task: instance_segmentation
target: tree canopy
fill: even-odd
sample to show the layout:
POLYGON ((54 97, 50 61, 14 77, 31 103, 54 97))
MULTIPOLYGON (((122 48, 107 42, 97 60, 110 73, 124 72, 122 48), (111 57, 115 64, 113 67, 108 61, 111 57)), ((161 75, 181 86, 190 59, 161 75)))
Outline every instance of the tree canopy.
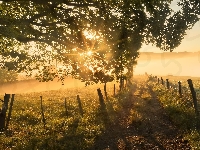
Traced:
POLYGON ((5 69, 0 69, 0 84, 8 82, 12 82, 17 81, 18 75, 15 71, 11 70, 12 71, 9 71, 5 69))
POLYGON ((26 71, 30 75, 35 69, 37 72, 37 79, 44 81, 52 80, 58 75, 62 80, 65 76, 70 75, 83 81, 99 82, 106 82, 111 81, 116 77, 125 76, 130 77, 133 71, 133 65, 136 64, 136 59, 139 55, 138 51, 141 47, 143 43, 152 44, 158 47, 162 50, 168 51, 172 51, 180 44, 186 33, 186 30, 191 29, 199 19, 200 11, 200 0, 181 0, 176 4, 183 8, 175 13, 170 7, 171 0, 105 0, 59 0, 55 1, 49 0, 33 0, 29 1, 23 0, 2 0, 0 6, 0 53, 2 61, 1 63, 10 70, 15 70, 19 72, 26 71))

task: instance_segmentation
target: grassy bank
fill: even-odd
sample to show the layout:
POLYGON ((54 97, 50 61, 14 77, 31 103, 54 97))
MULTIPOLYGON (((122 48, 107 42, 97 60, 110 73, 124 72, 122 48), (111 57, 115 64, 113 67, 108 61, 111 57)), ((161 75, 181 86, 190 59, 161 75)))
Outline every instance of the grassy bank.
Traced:
MULTIPOLYGON (((156 94, 158 99, 162 104, 162 105, 168 114, 170 118, 175 125, 181 130, 183 134, 185 139, 189 140, 189 142, 191 145, 193 149, 200 149, 200 131, 199 127, 200 119, 195 113, 194 107, 193 106, 193 102, 190 90, 189 89, 185 83, 184 87, 185 86, 182 91, 183 93, 182 97, 179 96, 178 89, 173 89, 175 88, 168 89, 164 86, 155 82, 150 81, 149 83, 152 87, 153 90, 156 94)), ((198 85, 194 83, 199 81, 194 80, 193 78, 194 85, 198 85)), ((197 89, 200 87, 196 87, 197 89)), ((181 79, 180 77, 179 80, 181 79)))

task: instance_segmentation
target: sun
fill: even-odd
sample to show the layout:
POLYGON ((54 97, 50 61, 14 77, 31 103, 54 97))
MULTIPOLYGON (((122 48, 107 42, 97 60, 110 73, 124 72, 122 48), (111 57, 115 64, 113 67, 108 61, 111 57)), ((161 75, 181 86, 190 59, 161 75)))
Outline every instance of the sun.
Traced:
POLYGON ((87 54, 89 56, 91 56, 93 52, 92 51, 88 51, 87 54))

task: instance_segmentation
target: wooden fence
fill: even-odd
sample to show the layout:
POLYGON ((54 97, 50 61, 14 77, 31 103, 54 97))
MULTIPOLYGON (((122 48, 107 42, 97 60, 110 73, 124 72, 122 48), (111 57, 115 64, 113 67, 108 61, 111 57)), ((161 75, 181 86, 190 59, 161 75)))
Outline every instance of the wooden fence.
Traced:
MULTIPOLYGON (((200 112, 200 107, 199 107, 197 98, 195 89, 194 88, 193 83, 191 79, 188 79, 187 82, 190 89, 191 95, 193 100, 193 104, 196 115, 199 116, 200 112)), ((164 86, 168 89, 173 88, 175 88, 175 85, 170 83, 168 78, 164 80, 162 77, 158 78, 157 76, 149 76, 149 79, 154 81, 164 86)), ((177 83, 179 95, 181 98, 183 95, 182 91, 183 85, 182 87, 181 81, 178 81, 177 83)))
POLYGON ((1 131, 6 129, 8 128, 11 116, 12 109, 13 105, 14 99, 15 94, 5 94, 4 99, 5 100, 1 100, 3 103, 2 108, 0 110, 0 129, 1 131), (8 114, 6 117, 7 111, 8 109, 8 114), (10 99, 10 95, 11 97, 11 102, 10 99), (10 100, 10 105, 9 103, 10 100))
MULTIPOLYGON (((4 99, 5 100, 2 100, 0 99, 2 102, 2 108, 0 110, 0 131, 3 131, 7 129, 8 128, 12 110, 14 99, 15 94, 5 94, 4 99), (11 96, 11 101, 10 99, 11 96), (10 101, 10 105, 9 103, 10 101), (8 114, 7 112, 8 110, 8 114)), ((102 112, 105 112, 106 108, 105 101, 102 92, 100 88, 99 89, 98 87, 97 92, 99 99, 100 106, 100 110, 102 110, 102 112)), ((40 96, 40 104, 41 114, 41 118, 44 128, 46 127, 46 121, 44 109, 43 102, 43 98, 44 97, 40 96)), ((82 107, 81 100, 79 95, 77 95, 77 101, 80 115, 83 117, 84 113, 82 112, 84 112, 82 107)), ((67 116, 69 115, 68 110, 67 101, 66 97, 64 100, 64 104, 66 115, 67 116)), ((105 83, 104 88, 104 93, 106 100, 108 99, 107 88, 105 83)), ((114 83, 113 90, 113 96, 116 96, 116 86, 114 83)), ((119 92, 121 90, 120 88, 119 92)), ((125 89, 125 86, 124 87, 125 89)))
MULTIPOLYGON (((108 99, 107 88, 105 83, 104 88, 104 94, 105 95, 103 96, 102 92, 100 88, 97 89, 97 93, 99 98, 100 108, 101 112, 105 118, 103 119, 107 118, 106 115, 106 106, 104 97, 107 99, 106 100, 108 99)), ((82 106, 81 99, 79 95, 77 95, 77 101, 80 115, 81 115, 82 118, 84 114, 83 111, 84 113, 82 106)), ((46 120, 45 118, 42 100, 42 96, 40 96, 41 100, 41 116, 44 127, 45 129, 46 124, 46 120)), ((64 101, 64 105, 66 113, 66 116, 68 116, 68 108, 67 104, 66 100, 67 101, 65 97, 64 101)), ((114 83, 113 90, 113 96, 116 96, 116 86, 114 83)), ((106 120, 106 121, 104 120, 105 122, 109 122, 106 120)), ((119 91, 121 90, 123 89, 119 89, 119 91)), ((124 88, 127 86, 122 87, 124 88)))

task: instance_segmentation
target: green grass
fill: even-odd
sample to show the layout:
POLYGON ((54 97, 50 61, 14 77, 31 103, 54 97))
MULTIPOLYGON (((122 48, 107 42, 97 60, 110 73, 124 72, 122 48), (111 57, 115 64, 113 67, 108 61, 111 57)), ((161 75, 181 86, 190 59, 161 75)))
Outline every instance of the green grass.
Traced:
MULTIPOLYGON (((78 89, 72 89, 32 93, 20 94, 16 94, 13 107, 9 129, 6 133, 1 133, 0 138, 0 149, 6 149, 13 148, 11 149, 21 150, 40 149, 44 150, 46 149, 50 150, 63 149, 88 149, 94 144, 96 137, 100 136, 106 129, 106 125, 115 121, 116 115, 122 108, 125 103, 124 98, 127 94, 127 92, 123 92, 119 94, 115 97, 113 97, 113 83, 109 83, 107 88, 108 94, 108 98, 109 99, 105 100, 106 106, 106 110, 101 110, 99 100, 97 93, 97 88, 101 87, 102 94, 104 95, 103 89, 103 85, 96 85, 78 89), (41 113, 40 96, 42 96, 43 102, 44 114, 46 121, 45 128, 42 120, 41 113), (83 116, 80 115, 80 111, 78 106, 78 102, 76 98, 77 94, 80 96, 83 112, 83 116), (66 98, 67 110, 68 113, 66 115, 65 103, 64 98, 66 98)), ((1 99, 4 97, 1 95, 1 99)))
MULTIPOLYGON (((193 102, 191 94, 189 90, 184 90, 183 95, 184 96, 180 97, 177 89, 171 89, 169 90, 160 84, 155 83, 150 81, 151 86, 153 87, 153 91, 156 92, 158 98, 161 103, 173 122, 174 122, 177 127, 181 130, 184 135, 185 139, 188 139, 193 149, 197 149, 200 148, 200 131, 199 127, 200 119, 195 113, 194 107, 193 106, 193 102)), ((195 85, 195 81, 194 79, 194 83, 195 85)))
MULTIPOLYGON (((128 89, 119 93, 113 98, 113 83, 107 84, 108 97, 107 101, 104 96, 106 106, 105 110, 101 109, 97 92, 97 88, 101 88, 102 94, 104 95, 103 89, 103 85, 95 85, 83 88, 71 88, 64 90, 60 90, 41 92, 18 94, 16 94, 12 112, 9 130, 4 133, 0 133, 0 149, 28 150, 33 149, 33 150, 40 149, 44 150, 71 149, 90 149, 98 138, 108 129, 109 125, 115 122, 118 116, 126 106, 130 105, 130 91, 134 91, 132 89, 128 89), (42 121, 41 114, 40 97, 42 95, 44 112, 46 122, 45 129, 42 121), (77 99, 76 98, 79 94, 83 111, 83 116, 81 116, 77 99), (67 111, 66 115, 65 102, 66 97, 67 111)), ((190 143, 194 149, 200 147, 199 143, 200 139, 200 132, 196 127, 198 123, 196 115, 194 111, 190 91, 185 90, 183 97, 180 98, 176 90, 168 90, 162 86, 150 81, 148 84, 153 87, 153 90, 157 95, 160 101, 176 126, 184 133, 184 137, 189 140, 190 143)), ((142 96, 139 89, 143 89, 143 84, 137 84, 138 88, 133 94, 147 100, 152 98, 144 89, 142 96)), ((131 109, 129 119, 131 121, 138 117, 134 117, 136 112, 131 109)), ((146 80, 140 79, 137 80, 142 83, 146 80)), ((3 95, 0 95, 0 98, 3 99, 3 95)), ((148 101, 149 104, 152 101, 148 101)), ((118 90, 118 85, 116 87, 118 90)))

